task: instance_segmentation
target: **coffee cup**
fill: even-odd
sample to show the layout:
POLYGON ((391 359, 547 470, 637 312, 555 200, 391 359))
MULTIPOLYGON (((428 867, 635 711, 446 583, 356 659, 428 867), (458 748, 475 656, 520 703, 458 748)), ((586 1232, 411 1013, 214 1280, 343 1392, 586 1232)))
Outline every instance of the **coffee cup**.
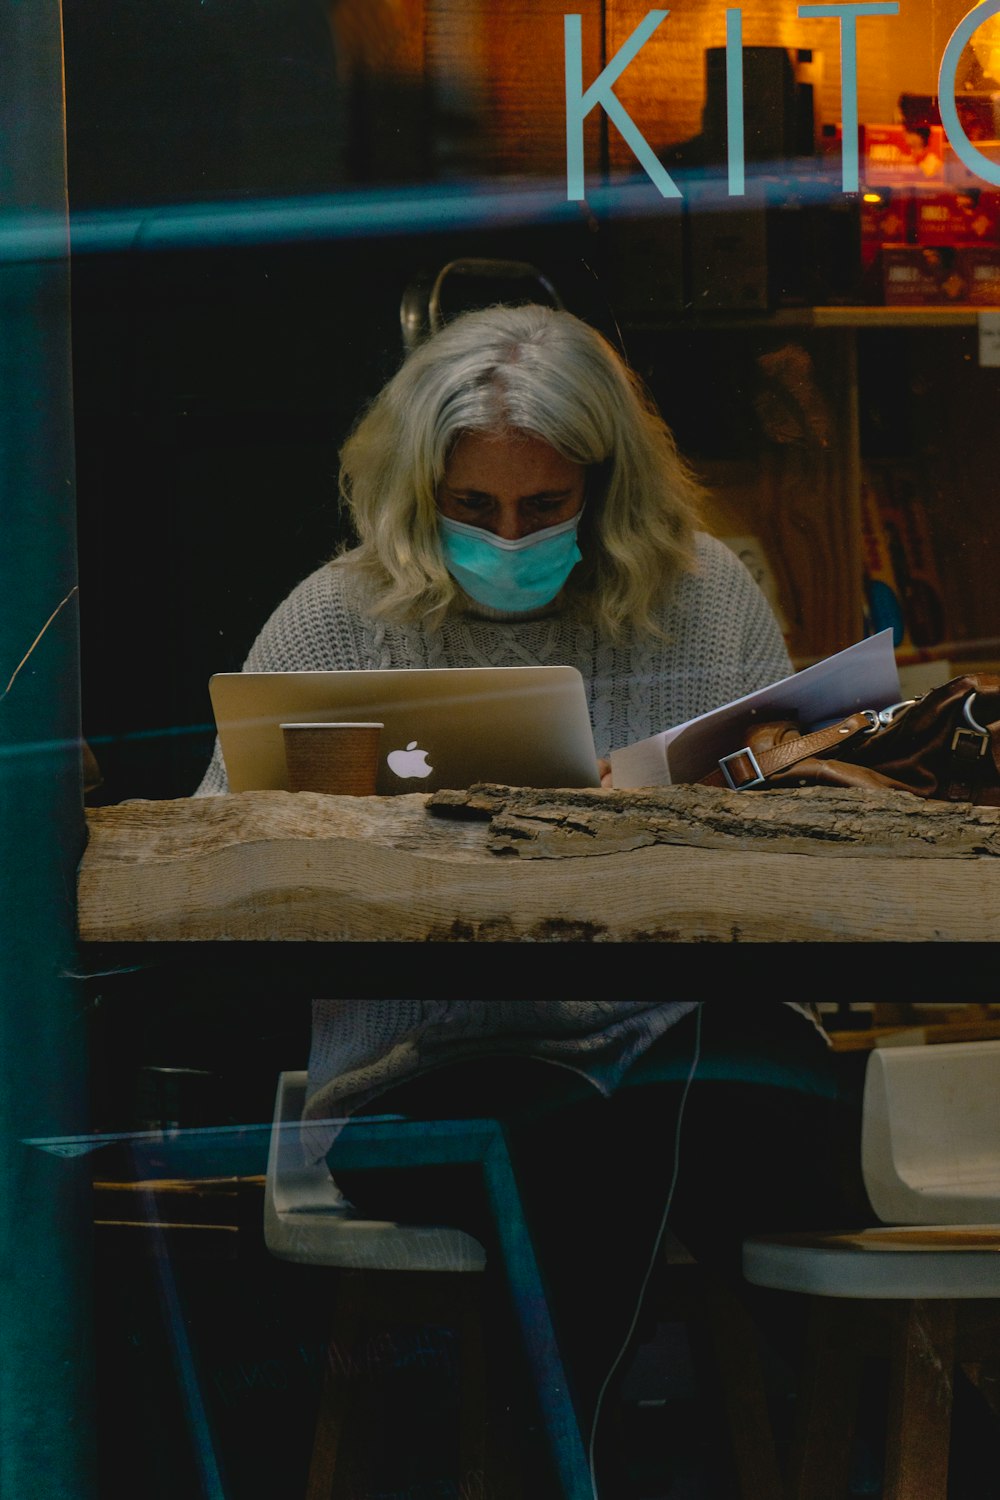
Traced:
POLYGON ((375 796, 380 736, 383 725, 378 722, 327 723, 287 722, 280 725, 284 741, 288 788, 292 792, 309 791, 342 795, 375 796))

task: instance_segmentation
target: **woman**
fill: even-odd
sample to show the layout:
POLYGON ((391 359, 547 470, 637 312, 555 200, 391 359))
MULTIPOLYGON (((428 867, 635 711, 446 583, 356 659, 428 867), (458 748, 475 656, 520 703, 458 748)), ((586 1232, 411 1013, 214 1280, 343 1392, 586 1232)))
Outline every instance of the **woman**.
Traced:
MULTIPOLYGON (((409 355, 354 428, 341 453, 340 490, 358 541, 300 583, 267 621, 246 660, 246 670, 461 667, 515 663, 572 664, 584 677, 606 785, 609 751, 773 682, 792 671, 780 628, 742 561, 699 527, 703 493, 641 383, 603 336, 569 313, 538 306, 497 307, 461 315, 409 355)), ((739 1047, 748 1016, 715 1007, 704 1038, 695 999, 509 999, 488 1000, 317 1000, 314 1005, 306 1119, 316 1122, 364 1110, 443 1118, 481 1114, 504 1119, 583 1421, 594 1420, 602 1381, 625 1335, 669 1200, 694 1236, 721 1220, 706 1212, 695 1159, 702 1148, 721 1189, 728 1237, 705 1233, 705 1249, 732 1266, 748 1192, 756 1191, 755 1215, 775 1206, 762 1181, 784 1184, 808 1137, 780 1100, 756 1105, 734 1128, 700 1090, 690 1093, 696 1154, 674 1184, 672 1164, 688 1070, 703 1048, 739 1047), (625 1086, 646 1062, 667 1076, 643 1087, 625 1086), (614 1213, 593 1212, 610 1192, 615 1183, 614 1213)), ((308 1134, 356 1205, 374 1214, 464 1225, 488 1242, 493 1232, 478 1183, 457 1170, 343 1175, 337 1171, 335 1131, 316 1125, 308 1134)), ((805 1067, 827 1068, 827 1047, 814 1024, 781 1001, 754 1007, 753 1047, 800 1049, 805 1067)), ((218 746, 198 795, 227 790, 218 746)))
MULTIPOLYGON (((340 491, 359 540, 301 582, 268 620, 246 659, 245 669, 259 671, 537 664, 573 664, 587 683, 595 741, 607 782, 610 751, 774 682, 792 670, 778 623, 747 569, 722 543, 699 529, 703 493, 643 386, 603 336, 570 313, 532 304, 462 314, 412 352, 356 425, 341 452, 340 491)), ((225 769, 217 748, 198 795, 226 791, 225 769)))

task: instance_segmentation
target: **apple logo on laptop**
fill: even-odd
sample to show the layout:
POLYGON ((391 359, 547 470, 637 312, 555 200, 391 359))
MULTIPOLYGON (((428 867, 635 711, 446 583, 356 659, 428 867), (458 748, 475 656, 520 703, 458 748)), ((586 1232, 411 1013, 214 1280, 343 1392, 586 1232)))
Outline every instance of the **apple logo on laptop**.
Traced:
POLYGON ((417 740, 411 740, 403 751, 398 749, 388 753, 387 764, 394 774, 402 779, 407 778, 424 778, 431 774, 433 767, 427 762, 427 752, 417 746, 417 740))

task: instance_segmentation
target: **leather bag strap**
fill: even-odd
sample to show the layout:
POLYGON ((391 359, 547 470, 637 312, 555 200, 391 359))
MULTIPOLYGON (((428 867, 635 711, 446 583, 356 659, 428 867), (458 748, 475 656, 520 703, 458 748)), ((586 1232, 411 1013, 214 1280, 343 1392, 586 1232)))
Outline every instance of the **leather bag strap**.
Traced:
POLYGON ((716 769, 701 778, 699 784, 724 787, 739 791, 764 786, 769 777, 808 757, 827 753, 833 749, 841 749, 861 734, 870 732, 879 727, 878 715, 872 710, 863 710, 833 724, 800 736, 794 736, 780 742, 770 749, 755 751, 747 746, 721 758, 716 769))

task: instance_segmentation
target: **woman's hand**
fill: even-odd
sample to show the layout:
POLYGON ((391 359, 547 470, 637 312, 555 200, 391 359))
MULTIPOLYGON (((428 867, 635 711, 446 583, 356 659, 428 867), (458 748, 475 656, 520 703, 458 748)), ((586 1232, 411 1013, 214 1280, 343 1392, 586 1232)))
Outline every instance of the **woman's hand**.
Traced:
POLYGON ((612 776, 611 765, 609 761, 600 757, 598 760, 598 767, 601 780, 601 787, 604 789, 610 789, 612 785, 612 776))

